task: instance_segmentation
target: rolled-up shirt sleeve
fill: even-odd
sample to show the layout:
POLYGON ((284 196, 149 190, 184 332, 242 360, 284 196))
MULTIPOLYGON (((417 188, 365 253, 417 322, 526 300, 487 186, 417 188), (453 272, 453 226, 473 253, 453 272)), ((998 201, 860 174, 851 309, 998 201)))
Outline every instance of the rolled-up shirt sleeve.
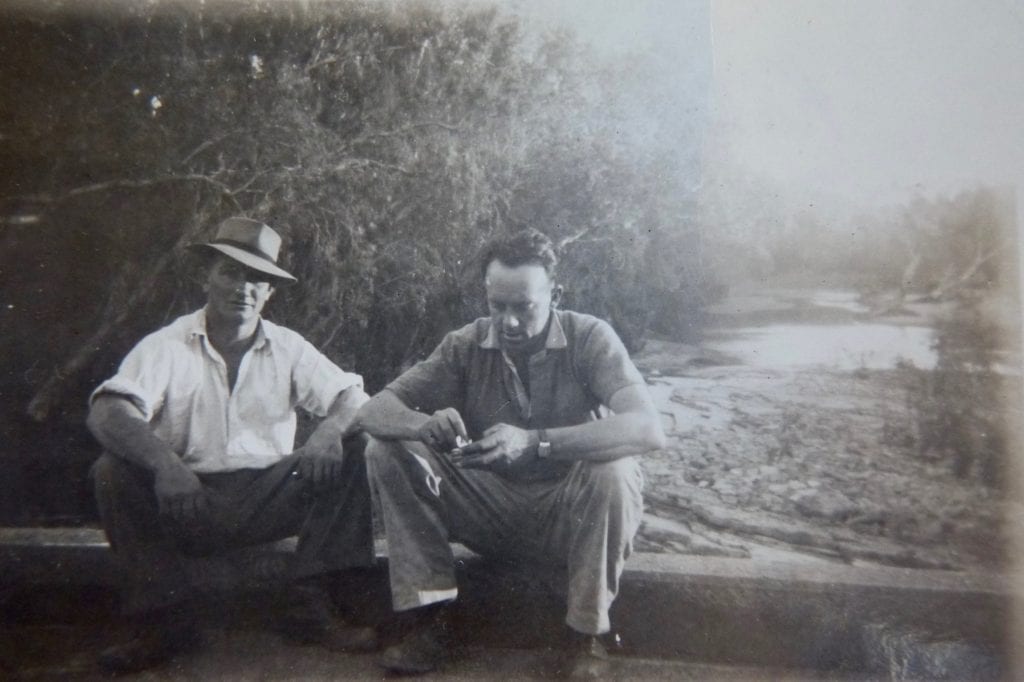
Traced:
POLYGON ((322 417, 326 415, 332 404, 339 394, 352 387, 364 388, 361 375, 344 371, 320 352, 310 343, 303 339, 293 367, 292 376, 292 385, 296 405, 316 416, 322 417))
POLYGON ((171 350, 163 343, 152 337, 146 337, 133 348, 122 361, 116 374, 99 385, 91 394, 89 400, 90 406, 101 395, 113 395, 127 399, 139 410, 147 421, 151 421, 164 404, 173 370, 173 359, 171 350))

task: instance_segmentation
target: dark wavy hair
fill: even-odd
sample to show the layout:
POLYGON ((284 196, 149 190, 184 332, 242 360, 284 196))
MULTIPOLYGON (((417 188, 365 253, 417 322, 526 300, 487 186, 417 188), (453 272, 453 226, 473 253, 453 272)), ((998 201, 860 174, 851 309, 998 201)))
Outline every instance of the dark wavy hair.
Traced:
POLYGON ((480 273, 482 277, 486 277, 487 267, 496 260, 509 267, 531 264, 542 266, 549 277, 554 279, 558 260, 553 242, 548 236, 533 228, 528 228, 500 235, 487 243, 482 249, 479 256, 480 273))

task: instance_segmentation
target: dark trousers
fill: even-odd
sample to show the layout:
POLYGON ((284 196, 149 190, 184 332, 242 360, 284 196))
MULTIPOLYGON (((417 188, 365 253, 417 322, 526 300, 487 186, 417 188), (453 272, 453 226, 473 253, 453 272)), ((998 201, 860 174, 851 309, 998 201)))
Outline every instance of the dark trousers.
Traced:
POLYGON ((298 535, 298 544, 286 576, 295 580, 329 571, 371 565, 374 560, 371 507, 362 442, 357 439, 346 442, 342 479, 327 491, 314 492, 311 481, 299 476, 297 457, 287 456, 269 468, 198 474, 207 496, 209 512, 199 521, 184 526, 160 515, 151 472, 107 452, 93 466, 96 499, 105 531, 123 575, 122 609, 130 614, 166 607, 191 598, 206 581, 203 574, 217 569, 215 559, 238 549, 298 535))

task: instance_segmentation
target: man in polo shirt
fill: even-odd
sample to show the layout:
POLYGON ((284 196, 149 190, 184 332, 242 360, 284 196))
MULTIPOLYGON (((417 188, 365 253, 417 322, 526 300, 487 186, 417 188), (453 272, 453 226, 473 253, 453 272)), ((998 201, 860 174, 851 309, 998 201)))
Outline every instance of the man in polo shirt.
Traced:
POLYGON ((289 606, 277 622, 283 634, 304 643, 318 643, 338 650, 362 650, 375 646, 373 629, 351 627, 331 612, 324 582, 333 572, 373 562, 371 515, 362 446, 352 422, 366 398, 360 376, 342 371, 300 335, 261 318, 261 311, 277 286, 296 280, 276 264, 281 238, 272 228, 247 218, 231 218, 221 223, 213 242, 191 246, 206 258, 206 306, 143 338, 124 359, 117 373, 92 393, 88 425, 106 451, 93 468, 98 505, 105 530, 125 578, 122 607, 135 623, 134 637, 101 653, 100 664, 113 673, 147 668, 197 644, 195 587, 190 581, 189 563, 237 547, 259 544, 298 534, 298 546, 291 565, 295 582, 288 597, 289 606), (293 450, 297 407, 323 419, 302 447, 293 450))
POLYGON ((643 380, 611 326, 592 316, 555 309, 562 292, 555 279, 556 258, 550 239, 533 229, 498 239, 486 247, 481 263, 490 315, 448 334, 430 357, 407 371, 364 406, 358 419, 372 437, 367 453, 371 483, 381 503, 388 541, 393 607, 414 624, 408 635, 385 651, 380 663, 395 673, 424 673, 446 661, 450 644, 445 605, 458 595, 449 540, 459 541, 481 554, 559 565, 567 569, 567 673, 584 677, 602 673, 607 655, 598 637, 610 629, 608 613, 642 513, 642 475, 635 456, 664 446, 664 433, 643 380), (613 415, 596 418, 606 407, 613 415))

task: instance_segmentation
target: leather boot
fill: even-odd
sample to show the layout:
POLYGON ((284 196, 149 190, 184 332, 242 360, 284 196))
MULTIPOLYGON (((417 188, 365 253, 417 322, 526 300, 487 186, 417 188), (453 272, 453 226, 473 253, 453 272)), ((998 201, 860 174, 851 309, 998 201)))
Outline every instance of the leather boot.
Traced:
POLYGON ((326 591, 314 585, 305 584, 293 586, 288 595, 288 604, 280 619, 275 625, 275 629, 284 637, 294 643, 302 645, 318 645, 332 651, 347 652, 364 652, 376 650, 378 644, 376 632, 373 628, 353 625, 334 612, 330 598, 326 591))
POLYGON ((413 613, 409 616, 414 622, 410 631, 397 643, 387 648, 379 659, 379 664, 390 672, 405 675, 423 674, 435 671, 451 660, 451 631, 450 616, 447 605, 433 605, 424 608, 420 613, 413 613))

